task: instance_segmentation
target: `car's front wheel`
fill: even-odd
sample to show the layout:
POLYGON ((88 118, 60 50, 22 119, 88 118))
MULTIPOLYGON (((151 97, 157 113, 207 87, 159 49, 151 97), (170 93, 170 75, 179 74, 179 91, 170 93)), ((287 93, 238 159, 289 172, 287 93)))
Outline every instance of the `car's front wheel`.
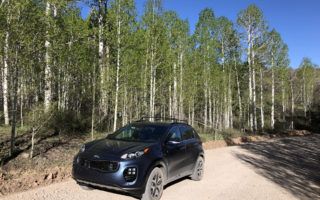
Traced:
POLYGON ((159 168, 157 167, 153 169, 148 178, 144 194, 142 195, 141 200, 159 200, 161 197, 163 192, 164 182, 164 176, 163 171, 159 168))
POLYGON ((200 181, 203 177, 204 171, 204 159, 201 157, 200 156, 197 160, 196 164, 194 168, 193 174, 191 175, 191 179, 196 181, 200 181))

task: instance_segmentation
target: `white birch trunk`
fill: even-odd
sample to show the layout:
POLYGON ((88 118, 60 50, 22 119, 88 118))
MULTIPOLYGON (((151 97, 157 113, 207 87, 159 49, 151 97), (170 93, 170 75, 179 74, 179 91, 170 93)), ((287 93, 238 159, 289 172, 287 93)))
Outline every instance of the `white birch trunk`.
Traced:
POLYGON ((107 101, 106 97, 107 95, 105 83, 105 72, 106 74, 104 55, 105 50, 104 41, 104 21, 103 23, 104 18, 103 14, 104 12, 102 11, 104 8, 102 0, 99 0, 99 7, 98 26, 98 49, 99 61, 98 59, 100 74, 100 81, 101 105, 101 109, 104 114, 106 114, 107 110, 106 109, 107 101))
MULTIPOLYGON (((218 109, 219 109, 217 113, 217 129, 222 130, 223 126, 223 120, 224 122, 223 115, 224 110, 223 103, 221 101, 217 101, 220 102, 220 106, 218 103, 218 109)), ((220 99, 221 99, 220 95, 219 98, 220 99)))
POLYGON ((188 104, 188 124, 191 124, 191 110, 190 101, 188 104))
POLYGON ((281 80, 282 95, 282 116, 284 121, 285 119, 286 106, 285 103, 285 91, 284 82, 285 81, 281 80))
POLYGON ((95 104, 96 88, 96 71, 95 73, 96 68, 95 63, 93 69, 93 73, 92 90, 92 99, 91 116, 91 140, 95 139, 94 138, 94 131, 95 115, 95 104))
MULTIPOLYGON (((62 109, 67 110, 69 107, 69 95, 68 97, 69 89, 70 89, 68 85, 63 84, 63 95, 62 93, 63 98, 63 102, 62 105, 63 103, 62 109)), ((66 72, 65 74, 64 81, 64 83, 68 83, 69 81, 69 74, 68 76, 66 72)))
POLYGON ((260 109, 261 125, 261 130, 265 129, 264 128, 264 106, 263 91, 263 75, 262 68, 260 68, 260 109))
MULTIPOLYGON (((214 128, 215 130, 216 126, 216 115, 217 117, 216 110, 216 101, 214 97, 212 98, 213 106, 212 117, 212 121, 213 125, 212 123, 212 128, 214 128)), ((213 93, 213 96, 215 96, 215 93, 213 93)))
POLYGON ((252 82, 253 98, 253 117, 254 133, 257 129, 257 122, 256 105, 256 77, 255 79, 256 75, 255 62, 254 63, 255 57, 255 53, 256 52, 252 51, 252 62, 251 60, 252 64, 252 82))
POLYGON ((304 66, 303 73, 303 102, 304 106, 303 104, 304 108, 304 116, 307 117, 307 100, 306 87, 305 72, 305 68, 304 66))
MULTIPOLYGON (((148 65, 148 61, 149 49, 147 46, 146 54, 145 67, 143 71, 144 72, 143 75, 143 102, 142 106, 143 114, 147 114, 144 112, 148 109, 147 100, 147 95, 148 91, 147 86, 147 81, 148 65)), ((147 44, 148 46, 148 41, 147 44)))
POLYGON ((156 67, 155 65, 153 72, 153 91, 152 98, 153 96, 152 103, 152 115, 154 118, 155 114, 155 103, 156 87, 156 67))
MULTIPOLYGON (((223 109, 224 107, 223 112, 224 128, 229 128, 229 106, 227 100, 227 91, 226 87, 224 87, 223 88, 223 109)), ((222 38, 221 46, 222 52, 222 60, 223 76, 223 85, 225 86, 226 84, 225 66, 225 62, 224 45, 224 39, 222 38)))
MULTIPOLYGON (((156 116, 155 115, 155 96, 156 78, 156 67, 154 61, 156 46, 156 38, 152 37, 151 42, 151 51, 150 70, 150 92, 149 111, 149 116, 151 117, 151 121, 153 120, 152 117, 156 116)), ((152 13, 152 23, 155 24, 155 4, 153 4, 152 13)))
POLYGON ((240 85, 238 71, 237 67, 236 58, 234 58, 235 66, 236 75, 237 87, 238 102, 239 106, 238 104, 239 108, 239 116, 240 128, 243 128, 243 119, 242 104, 241 94, 240 85))
POLYGON ((208 92, 207 85, 208 85, 206 81, 204 92, 205 103, 204 110, 204 125, 206 129, 208 122, 208 92))
POLYGON ((248 120, 250 129, 253 130, 253 121, 252 104, 252 74, 251 57, 251 31, 249 31, 248 34, 248 44, 247 55, 247 59, 249 67, 249 104, 248 108, 249 118, 248 120))
MULTIPOLYGON (((150 95, 149 99, 150 97, 149 102, 149 116, 152 117, 153 117, 153 110, 152 112, 153 106, 153 102, 152 104, 153 100, 153 65, 151 62, 150 67, 150 90, 149 94, 150 92, 149 97, 150 95)), ((151 54, 153 54, 152 52, 151 54)))
POLYGON ((194 101, 194 96, 192 99, 192 108, 191 121, 191 125, 194 126, 194 121, 195 117, 194 119, 195 115, 194 101))
POLYGON ((219 119, 220 113, 219 106, 219 102, 221 102, 220 96, 219 95, 215 93, 214 106, 214 129, 218 129, 219 128, 218 126, 220 123, 219 119))
POLYGON ((179 100, 179 119, 183 119, 184 117, 183 102, 183 94, 182 96, 183 90, 183 51, 180 55, 180 81, 180 85, 179 100))
POLYGON ((51 59, 50 50, 51 44, 49 40, 49 28, 50 24, 49 20, 51 11, 51 6, 49 2, 47 1, 46 5, 46 9, 47 25, 46 36, 45 47, 46 51, 45 56, 45 64, 46 62, 45 69, 45 78, 44 105, 44 109, 47 113, 50 107, 51 99, 51 59))
POLYGON ((272 73, 272 98, 271 113, 271 128, 274 129, 274 125, 275 121, 274 116, 274 111, 275 95, 275 86, 274 73, 273 58, 272 60, 272 67, 271 65, 272 69, 271 67, 272 73))
POLYGON ((172 100, 171 89, 171 85, 169 85, 169 115, 171 118, 172 114, 172 100))
POLYGON ((120 85, 119 87, 120 65, 120 57, 121 49, 120 51, 121 40, 120 35, 121 37, 121 28, 120 11, 120 0, 118 2, 117 25, 117 59, 116 76, 116 83, 115 100, 114 117, 113 131, 115 131, 117 127, 117 123, 118 105, 118 101, 119 91, 120 85))
POLYGON ((212 127, 212 102, 211 95, 211 91, 210 89, 208 94, 209 104, 209 114, 208 112, 209 118, 209 125, 211 129, 212 127))
POLYGON ((177 67, 175 62, 173 65, 173 77, 174 75, 173 80, 173 105, 172 103, 173 109, 173 117, 176 118, 178 117, 178 107, 177 103, 178 105, 177 94, 177 75, 176 71, 177 71, 176 69, 177 67))
POLYGON ((232 99, 231 81, 231 73, 229 70, 228 85, 228 107, 229 123, 229 127, 232 128, 233 128, 233 114, 232 99))
POLYGON ((294 121, 293 119, 295 111, 294 95, 293 86, 293 81, 291 77, 290 87, 291 91, 291 127, 290 125, 292 131, 294 128, 294 121))
POLYGON ((55 4, 52 4, 53 10, 53 16, 56 17, 57 17, 58 11, 57 13, 57 8, 55 4))
POLYGON ((1 8, 5 2, 7 0, 1 0, 0 7, 1 8))
POLYGON ((122 115, 122 126, 125 126, 128 122, 128 117, 127 108, 128 104, 127 99, 127 88, 125 84, 124 87, 124 91, 123 100, 122 115))
POLYGON ((33 158, 34 148, 34 141, 35 133, 35 129, 36 128, 32 127, 32 131, 31 144, 30 153, 29 157, 32 159, 33 158))
POLYGON ((153 90, 154 92, 153 86, 154 88, 154 82, 153 84, 154 78, 154 65, 153 61, 154 57, 153 42, 152 43, 151 48, 151 52, 150 69, 150 93, 149 110, 149 115, 150 117, 154 117, 154 106, 153 102, 154 96, 153 98, 154 93, 153 90))
MULTIPOLYGON (((204 97, 205 101, 204 112, 204 124, 205 128, 207 127, 208 123, 208 85, 209 87, 208 82, 208 68, 206 60, 206 56, 204 56, 204 74, 205 78, 204 89, 204 97)), ((207 52, 209 51, 209 47, 207 44, 207 52)))
POLYGON ((24 125, 23 111, 24 101, 24 96, 25 88, 23 83, 23 79, 22 78, 20 85, 20 91, 19 89, 20 95, 20 126, 23 127, 24 125))
POLYGON ((9 33, 10 32, 6 31, 5 39, 4 54, 4 64, 2 81, 3 97, 3 109, 4 115, 5 125, 9 125, 9 121, 8 104, 8 68, 9 52, 9 33))

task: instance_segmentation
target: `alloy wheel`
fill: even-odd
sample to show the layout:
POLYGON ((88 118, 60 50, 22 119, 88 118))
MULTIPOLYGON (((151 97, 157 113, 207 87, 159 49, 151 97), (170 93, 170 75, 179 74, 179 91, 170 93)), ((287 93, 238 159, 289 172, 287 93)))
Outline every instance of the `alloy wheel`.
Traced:
POLYGON ((156 172, 152 178, 152 180, 150 190, 150 194, 151 194, 150 196, 154 199, 158 199, 160 196, 163 188, 162 187, 162 177, 161 173, 157 172, 157 174, 156 172))

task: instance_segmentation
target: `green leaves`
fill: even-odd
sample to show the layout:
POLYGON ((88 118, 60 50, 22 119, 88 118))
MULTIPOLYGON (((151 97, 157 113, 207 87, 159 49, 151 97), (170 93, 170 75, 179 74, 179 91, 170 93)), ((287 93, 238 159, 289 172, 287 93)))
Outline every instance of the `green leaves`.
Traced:
POLYGON ((237 21, 238 24, 246 29, 252 34, 258 30, 263 26, 265 22, 263 17, 263 13, 262 12, 256 5, 252 4, 253 5, 250 5, 245 9, 239 12, 238 16, 237 21))
MULTIPOLYGON (((252 111, 251 104, 247 106, 250 93, 254 91, 258 95, 266 94, 263 100, 257 99, 257 104, 265 102, 266 107, 272 102, 270 86, 272 73, 270 69, 274 70, 275 91, 286 93, 289 89, 290 74, 288 52, 288 47, 275 29, 269 30, 261 9, 254 4, 239 12, 237 21, 234 22, 223 16, 216 17, 212 8, 204 8, 199 14, 194 33, 190 33, 190 26, 187 19, 181 19, 175 11, 167 11, 163 9, 161 0, 146 0, 143 16, 138 16, 134 0, 83 0, 90 8, 90 13, 87 19, 82 19, 76 0, 50 0, 50 15, 46 15, 46 1, 23 0, 17 1, 10 0, 0 5, 0 66, 3 66, 4 49, 6 30, 10 34, 8 54, 9 58, 9 89, 15 78, 19 79, 22 107, 28 113, 34 106, 43 103, 46 89, 44 75, 46 51, 45 41, 50 40, 50 56, 52 96, 52 103, 58 102, 60 110, 76 112, 84 118, 92 117, 92 112, 97 115, 95 120, 106 125, 100 126, 109 128, 113 121, 115 114, 119 114, 119 121, 123 115, 115 112, 115 93, 119 95, 118 110, 126 113, 130 121, 154 109, 155 115, 168 116, 172 111, 179 112, 179 116, 192 116, 203 120, 211 118, 211 125, 221 129, 227 121, 233 122, 232 117, 237 118, 240 114, 239 108, 243 107, 243 120, 248 120, 248 114, 252 111), (248 88, 248 84, 254 77, 262 85, 248 88), (14 67, 18 67, 20 71, 18 78, 13 72, 14 67), (116 93, 117 78, 119 78, 119 91, 116 93), (104 101, 106 105, 104 110, 100 106, 104 101), (261 76, 255 76, 261 69, 261 76), (117 77, 117 67, 119 67, 119 72, 117 77)), ((306 84, 305 99, 311 99, 315 77, 314 72, 315 64, 305 58, 296 73, 299 84, 306 84)), ((281 101, 286 101, 289 95, 285 93, 284 98, 275 98, 275 109, 281 101)), ((270 114, 270 108, 265 108, 266 116, 270 114)))

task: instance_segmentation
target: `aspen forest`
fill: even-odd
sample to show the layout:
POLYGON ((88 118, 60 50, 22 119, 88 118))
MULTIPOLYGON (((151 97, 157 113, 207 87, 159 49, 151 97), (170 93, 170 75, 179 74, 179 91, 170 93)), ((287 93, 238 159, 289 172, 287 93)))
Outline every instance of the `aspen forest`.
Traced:
POLYGON ((146 0, 143 13, 137 12, 135 0, 82 0, 90 9, 89 15, 83 19, 77 0, 0 0, 0 66, 1 72, 0 99, 0 123, 10 135, 10 154, 20 147, 15 139, 21 133, 29 133, 32 149, 39 130, 49 130, 57 134, 88 134, 93 139, 97 138, 98 133, 110 133, 128 123, 138 120, 143 116, 156 117, 171 117, 186 120, 202 134, 235 131, 247 134, 267 134, 287 130, 302 129, 314 131, 319 129, 320 98, 320 70, 318 65, 308 58, 307 51, 299 66, 291 66, 288 54, 290 48, 264 16, 262 10, 254 4, 243 10, 239 10, 236 21, 232 21, 225 17, 216 15, 213 8, 206 8, 201 11, 194 31, 191 31, 188 20, 180 18, 176 12, 164 9, 161 0, 146 0))

